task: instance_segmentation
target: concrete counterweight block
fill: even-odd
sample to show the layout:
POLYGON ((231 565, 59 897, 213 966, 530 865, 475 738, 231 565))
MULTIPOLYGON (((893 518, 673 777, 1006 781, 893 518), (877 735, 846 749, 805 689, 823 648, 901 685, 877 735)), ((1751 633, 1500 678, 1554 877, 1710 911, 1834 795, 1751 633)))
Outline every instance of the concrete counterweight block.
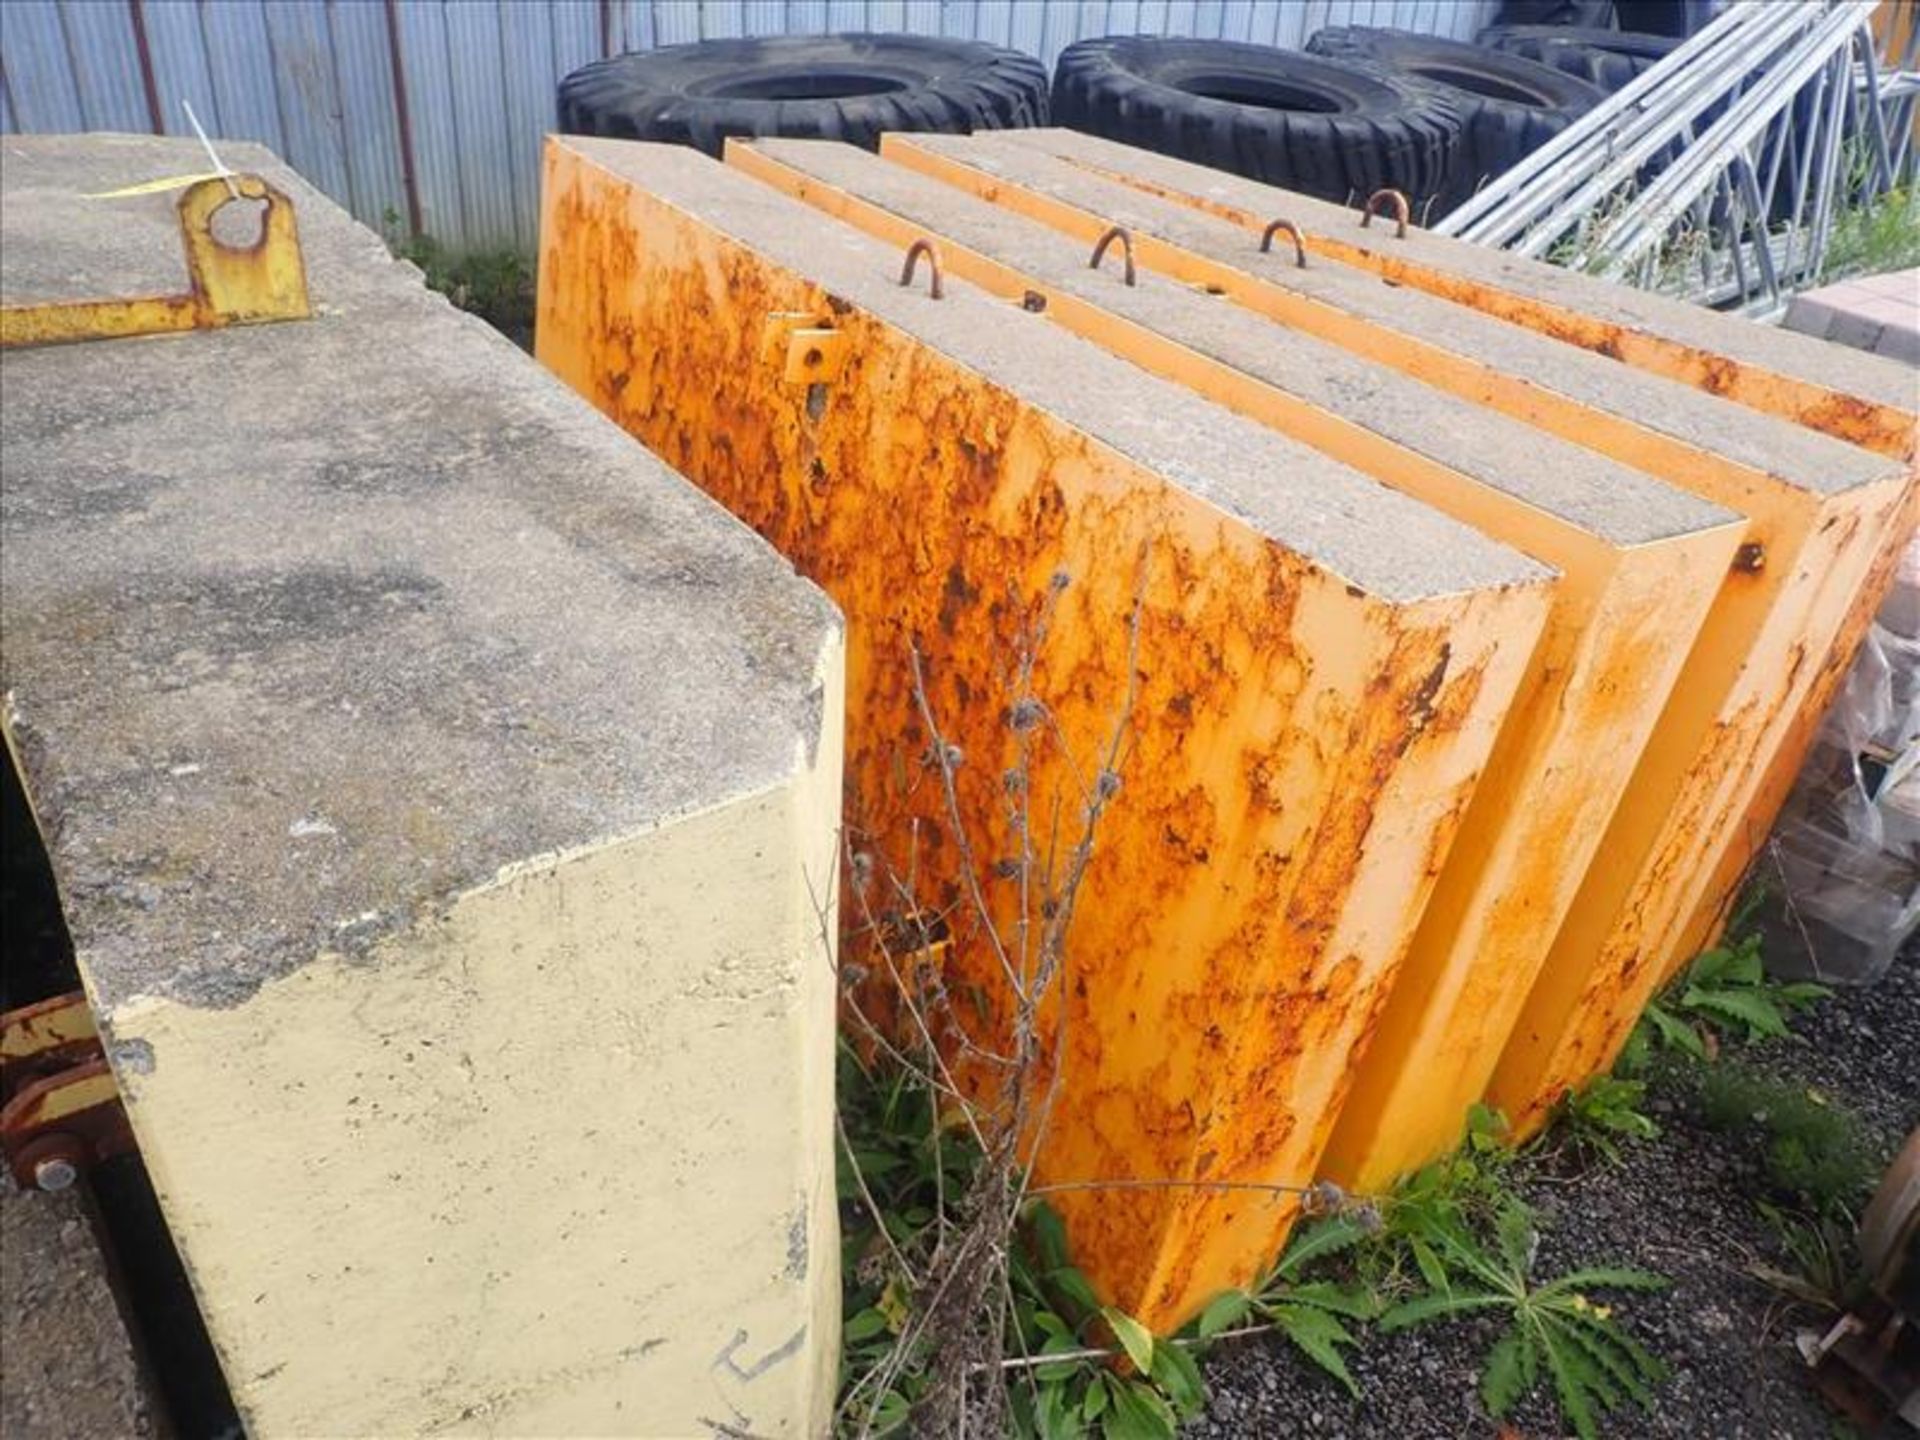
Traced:
MULTIPOLYGON (((1876 604, 1900 538, 1910 533, 1915 493, 1910 455, 1912 380, 1895 365, 1644 297, 1459 243, 1359 222, 1356 214, 1285 191, 1070 131, 1041 130, 967 137, 888 136, 884 155, 1085 240, 1117 222, 1128 226, 1141 268, 1204 287, 1283 325, 1746 517, 1746 532, 1609 820, 1583 837, 1589 856, 1575 893, 1535 938, 1535 977, 1487 1090, 1524 1135, 1538 1129, 1562 1094, 1610 1066, 1651 994, 1712 930, 1766 824, 1755 829, 1755 809, 1779 802, 1775 777, 1792 771, 1876 604), (1274 217, 1302 226, 1310 264, 1259 250, 1258 237, 1274 217), (1480 277, 1453 290, 1435 279, 1444 263, 1480 277), (1709 343, 1735 352, 1716 367, 1700 361, 1709 343), (1623 358, 1592 352, 1610 335, 1623 358)), ((1417 988, 1386 1015, 1349 1134, 1335 1139, 1336 1171, 1375 1178, 1417 1158, 1394 1138, 1400 1119, 1426 1111, 1431 1099, 1420 1067, 1398 1063, 1426 991, 1417 988)))
MULTIPOLYGON (((903 135, 889 138, 886 152, 903 162, 932 168, 1047 156, 1142 198, 1157 197, 1258 234, 1280 213, 1301 227, 1312 255, 1377 276, 1407 301, 1413 292, 1455 303, 1441 329, 1463 324, 1463 311, 1477 312, 1642 372, 1622 389, 1614 408, 1623 416, 1643 416, 1667 405, 1645 377, 1663 378, 1905 463, 1910 477, 1920 452, 1920 401, 1908 366, 1691 303, 1412 228, 1402 236, 1381 219, 1363 228, 1355 211, 1187 162, 1065 130, 1039 129, 980 137, 978 145, 903 135)), ((1704 856, 1692 855, 1686 869, 1704 878, 1688 918, 1674 926, 1652 974, 1668 979, 1717 934, 1742 881, 1757 859, 1829 701, 1886 589, 1905 536, 1920 525, 1920 486, 1908 485, 1905 514, 1850 543, 1879 546, 1829 642, 1812 641, 1822 661, 1780 711, 1787 721, 1770 754, 1748 768, 1760 777, 1704 856)), ((1548 1101, 1573 1073, 1601 1061, 1604 1045, 1542 1082, 1548 1101)), ((1602 365, 1587 371, 1602 392, 1621 377, 1602 365)), ((1002 201, 1017 206, 1034 198, 1009 188, 1002 201)))
MULTIPOLYGON (((293 196, 316 313, 310 321, 6 352, 3 358, 5 726, 48 841, 80 967, 145 1158, 250 1434, 272 1436, 821 1434, 836 1383, 839 1292, 833 1161, 834 957, 815 899, 832 895, 841 783, 844 631, 835 608, 770 548, 481 324, 432 295, 367 232, 260 148, 224 144, 223 157, 293 196)), ((185 288, 171 195, 83 198, 206 165, 191 141, 6 137, 0 287, 8 304, 185 288)))
MULTIPOLYGON (((1624 790, 1746 528, 1742 516, 1221 299, 1216 290, 1145 273, 1090 269, 1087 245, 955 187, 848 146, 812 141, 731 142, 727 158, 763 179, 896 242, 921 232, 938 236, 949 269, 1015 300, 1042 295, 1045 315, 1149 369, 1311 445, 1553 566, 1563 575, 1545 631, 1363 1060, 1321 1168, 1349 1190, 1378 1194, 1399 1175, 1452 1149, 1486 1084, 1552 936, 1624 790)), ((1289 245, 1276 254, 1242 244, 1250 267, 1292 264, 1289 245)))
MULTIPOLYGON (((1911 374, 1902 366, 1666 295, 1411 227, 1399 234, 1386 207, 1365 227, 1358 211, 1186 161, 1068 130, 1043 128, 1002 133, 1017 147, 1062 158, 1080 170, 1259 231, 1279 211, 1303 228, 1312 253, 1377 276, 1391 284, 1445 299, 1654 375, 1659 375, 1896 459, 1916 458, 1916 407, 1911 374)), ((996 149, 1002 134, 994 134, 984 149, 996 149)))
MULTIPOLYGON (((1296 1210, 1289 1198, 1241 1186, 1309 1183, 1341 1094, 1533 651, 1555 588, 1553 570, 1258 424, 1203 401, 947 271, 940 298, 900 283, 904 252, 683 149, 573 137, 549 142, 542 228, 539 357, 562 377, 762 532, 849 615, 849 825, 895 874, 917 873, 920 903, 967 920, 911 682, 911 655, 921 654, 933 713, 963 755, 959 798, 975 855, 1012 854, 1002 778, 1017 752, 1005 708, 1021 619, 1064 576, 1036 686, 1075 764, 1092 766, 1126 694, 1137 687, 1120 791, 1100 829, 1069 943, 1061 1088, 1037 1161, 1041 1183, 1091 1185, 1057 1194, 1076 1257, 1104 1295, 1165 1330, 1269 1264, 1296 1210), (808 346, 833 357, 827 379, 805 367, 808 346), (795 358, 783 326, 812 336, 795 358), (1109 1186, 1115 1180, 1175 1181, 1163 1188, 1109 1186)), ((946 991, 981 997, 968 1022, 991 1026, 1004 984, 989 955, 955 937, 946 991)), ((1060 746, 1045 746, 1029 784, 1043 815, 1058 797, 1072 826, 1082 794, 1060 746)))

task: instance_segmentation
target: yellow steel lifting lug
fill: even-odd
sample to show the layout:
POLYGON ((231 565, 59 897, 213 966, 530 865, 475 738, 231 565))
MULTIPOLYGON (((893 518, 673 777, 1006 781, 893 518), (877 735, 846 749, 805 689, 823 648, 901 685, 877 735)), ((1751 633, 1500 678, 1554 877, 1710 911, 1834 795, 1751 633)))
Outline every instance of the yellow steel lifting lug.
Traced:
POLYGON ((292 201, 257 175, 236 175, 205 178, 186 188, 177 204, 190 286, 185 294, 124 298, 103 298, 0 306, 0 346, 13 347, 143 335, 304 318, 311 314, 292 201), (216 212, 235 200, 264 201, 259 238, 249 245, 229 245, 214 234, 211 222, 216 212))
POLYGON ((10 1011, 0 1012, 0 1096, 10 1089, 8 1078, 18 1067, 55 1067, 97 1055, 100 1047, 92 1014, 82 994, 75 992, 10 1011))
POLYGON ((846 336, 833 328, 812 312, 773 312, 768 317, 762 340, 762 359, 772 363, 780 363, 785 381, 796 384, 823 384, 837 381, 844 367, 846 358, 846 336))

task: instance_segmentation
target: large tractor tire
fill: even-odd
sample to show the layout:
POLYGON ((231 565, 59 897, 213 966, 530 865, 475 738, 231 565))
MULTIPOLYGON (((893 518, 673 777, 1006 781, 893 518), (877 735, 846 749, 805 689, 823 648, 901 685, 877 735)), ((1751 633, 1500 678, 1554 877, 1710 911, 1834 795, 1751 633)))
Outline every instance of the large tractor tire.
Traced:
POLYGON ((558 87, 561 129, 571 133, 686 144, 718 157, 729 135, 841 139, 873 150, 886 131, 957 133, 1041 125, 1047 122, 1047 80, 1040 62, 1017 52, 977 42, 904 34, 850 34, 715 40, 623 55, 588 65, 568 75, 558 87))
POLYGON ((1422 215, 1440 195, 1462 127, 1457 107, 1443 90, 1364 62, 1329 59, 1249 44, 1176 38, 1109 37, 1078 42, 1061 53, 1052 90, 1054 122, 1338 202, 1364 199, 1380 188, 1400 189, 1422 215))
POLYGON ((1494 26, 1479 33, 1478 44, 1500 51, 1525 57, 1581 78, 1609 93, 1621 89, 1683 42, 1675 36, 1597 28, 1550 26, 1494 26))
POLYGON ((1525 58, 1456 41, 1391 29, 1333 28, 1320 30, 1307 44, 1310 53, 1341 59, 1365 61, 1445 88, 1462 116, 1463 138, 1456 151, 1441 205, 1450 209, 1556 135, 1605 96, 1601 89, 1578 77, 1525 58))
POLYGON ((1678 36, 1694 34, 1724 8, 1728 0, 1501 0, 1491 23, 1498 26, 1521 25, 1584 26, 1678 36))

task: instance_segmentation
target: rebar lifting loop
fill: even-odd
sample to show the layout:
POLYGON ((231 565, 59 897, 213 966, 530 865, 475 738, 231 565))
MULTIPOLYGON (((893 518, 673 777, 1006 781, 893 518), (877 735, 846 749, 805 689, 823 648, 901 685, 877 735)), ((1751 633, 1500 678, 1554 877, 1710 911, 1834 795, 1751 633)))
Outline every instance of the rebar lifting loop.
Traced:
POLYGON ((1136 285, 1136 271, 1131 234, 1123 227, 1116 225, 1105 232, 1096 243, 1088 267, 1096 270, 1100 268, 1109 245, 1117 238, 1121 243, 1124 263, 1124 283, 1131 287, 1136 285))
POLYGON ((924 254, 927 258, 930 275, 930 297, 936 301, 943 298, 942 276, 938 249, 931 240, 923 237, 914 241, 907 250, 899 283, 903 286, 911 286, 919 258, 924 254))
POLYGON ((1368 228, 1379 203, 1384 199, 1393 205, 1397 225, 1395 238, 1405 238, 1409 227, 1410 207, 1408 199, 1404 193, 1396 189, 1383 188, 1370 195, 1363 210, 1361 228, 1368 228))
POLYGON ((1294 247, 1296 268, 1306 268, 1306 254, 1302 232, 1294 222, 1286 219, 1277 219, 1266 225, 1261 238, 1260 253, 1270 253, 1274 236, 1283 231, 1291 237, 1294 247))

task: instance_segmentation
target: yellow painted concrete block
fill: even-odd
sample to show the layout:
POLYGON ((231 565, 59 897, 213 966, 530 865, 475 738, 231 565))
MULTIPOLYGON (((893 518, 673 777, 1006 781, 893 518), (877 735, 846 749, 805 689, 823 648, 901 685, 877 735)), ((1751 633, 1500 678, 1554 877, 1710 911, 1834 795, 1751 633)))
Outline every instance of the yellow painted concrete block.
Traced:
MULTIPOLYGON (((0 354, 0 608, 7 729, 47 836, 77 958, 133 1127, 237 1403, 252 1436, 822 1434, 837 1384, 839 1276, 832 1108, 836 1035, 830 902, 841 787, 845 636, 834 607, 763 543, 490 331, 433 295, 372 236, 257 146, 223 151, 294 197, 317 314, 307 322, 0 354)), ((8 137, 0 227, 6 294, 100 293, 179 259, 168 195, 102 203, 83 196, 203 164, 193 142, 115 137, 8 137)))
MULTIPOLYGON (((1306 226, 1311 263, 1303 270, 1254 243, 1269 219, 1305 214, 1303 197, 1186 165, 1176 192, 1160 157, 1142 154, 1132 182, 1119 180, 1111 162, 1136 151, 1051 131, 967 137, 889 136, 884 154, 1084 239, 1124 223, 1141 265, 1219 292, 1282 323, 1659 478, 1749 518, 1743 549, 1700 633, 1529 995, 1490 1092, 1525 1133, 1537 1127, 1566 1088, 1607 1067, 1686 936, 1776 759, 1835 672, 1829 661, 1858 615, 1866 585, 1911 492, 1911 469, 1900 461, 1483 312, 1327 258, 1306 226), (1091 142, 1103 159, 1090 168, 1081 141, 1091 142)), ((1866 433, 1888 451, 1902 449, 1885 414, 1866 433)))
POLYGON ((832 976, 803 878, 832 876, 832 753, 805 781, 585 850, 536 860, 458 898, 438 917, 359 955, 324 954, 233 1008, 206 1010, 153 996, 111 1010, 118 1076, 147 1161, 251 1431, 263 1435, 695 1435, 710 1420, 793 1437, 822 1434, 835 1388, 839 1310, 831 1128, 832 976))
MULTIPOLYGON (((916 853, 920 886, 938 906, 954 896, 956 851, 923 764, 927 737, 912 705, 909 655, 923 655, 935 714, 964 755, 960 793, 975 854, 1012 854, 1001 777, 1016 752, 1003 712, 1007 662, 1030 604, 1066 576, 1037 683, 1075 759, 1085 764, 1131 685, 1138 693, 1120 794, 1099 837, 1072 935, 1061 1090, 1037 1160, 1041 1182, 1089 1185, 1059 1196, 1075 1249, 1102 1292, 1163 1329, 1268 1264, 1294 1211, 1286 1199, 1234 1185, 1309 1182, 1352 1065, 1533 651, 1551 596, 1550 570, 1306 448, 1161 381, 947 271, 943 300, 899 283, 902 253, 686 149, 571 138, 549 142, 542 233, 540 359, 756 527, 849 614, 849 829, 898 874, 916 853), (790 381, 784 348, 763 341, 772 316, 842 335, 838 379, 818 386, 790 381), (1151 1189, 1106 1186, 1129 1178, 1198 1183, 1151 1189), (1139 595, 1138 662, 1127 631, 1139 595)), ((955 943, 947 990, 983 997, 967 1023, 992 1027, 999 979, 980 946, 955 943)), ((1067 759, 1048 747, 1029 789, 1079 805, 1067 759)))
POLYGON ((1469 1106, 1482 1095, 1529 988, 1742 538, 1745 519, 1613 462, 1227 303, 1206 290, 1147 273, 1126 284, 1115 253, 1103 273, 1089 269, 1087 248, 1045 225, 855 148, 821 141, 730 141, 729 162, 896 245, 935 235, 948 270, 1040 313, 1152 371, 1297 438, 1556 567, 1563 575, 1544 634, 1378 1024, 1320 1168, 1348 1188, 1372 1192, 1456 1144, 1469 1106))

